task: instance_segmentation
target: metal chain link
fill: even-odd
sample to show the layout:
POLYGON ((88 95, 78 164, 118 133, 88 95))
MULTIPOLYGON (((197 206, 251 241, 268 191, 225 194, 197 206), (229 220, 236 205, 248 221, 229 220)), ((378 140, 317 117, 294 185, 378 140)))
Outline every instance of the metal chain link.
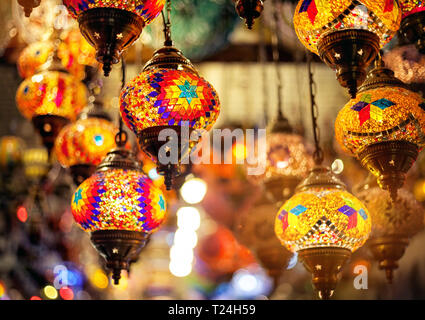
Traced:
MULTIPOLYGON (((118 108, 119 131, 115 137, 115 141, 117 145, 117 146, 122 147, 127 143, 128 137, 127 133, 126 132, 123 128, 123 121, 118 108)), ((124 88, 126 83, 126 66, 124 57, 121 57, 121 69, 122 73, 121 86, 121 92, 124 88)))
POLYGON ((280 56, 279 48, 278 27, 278 15, 279 13, 277 9, 277 4, 276 0, 272 3, 274 8, 273 13, 273 29, 271 34, 272 46, 272 50, 273 60, 275 68, 277 83, 277 88, 278 94, 277 92, 278 104, 278 119, 284 119, 283 113, 282 98, 282 90, 283 88, 281 75, 279 66, 280 56))
POLYGON ((309 77, 310 100, 311 104, 311 110, 313 130, 313 134, 315 145, 315 150, 313 154, 313 159, 316 165, 322 164, 324 157, 324 153, 320 146, 320 130, 317 122, 319 114, 318 107, 315 100, 316 95, 317 91, 317 87, 313 77, 312 68, 312 53, 307 51, 307 61, 309 77))
POLYGON ((163 28, 165 40, 164 45, 167 46, 172 46, 171 29, 171 0, 167 0, 166 3, 166 7, 167 17, 165 17, 164 11, 161 11, 162 16, 164 25, 164 30, 163 28))

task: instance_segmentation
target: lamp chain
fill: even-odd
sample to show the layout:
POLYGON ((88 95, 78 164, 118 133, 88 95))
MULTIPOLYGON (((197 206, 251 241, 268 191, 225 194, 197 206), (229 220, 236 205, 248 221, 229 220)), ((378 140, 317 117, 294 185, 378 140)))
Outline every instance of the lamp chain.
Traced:
POLYGON ((167 0, 166 5, 166 7, 167 17, 165 17, 164 11, 161 11, 162 16, 164 25, 164 30, 163 28, 165 40, 164 45, 167 46, 172 46, 171 29, 171 0, 167 0))
POLYGON ((284 119, 282 108, 282 95, 281 97, 282 89, 282 80, 279 66, 280 54, 279 50, 278 27, 278 13, 276 1, 274 1, 273 5, 274 7, 273 32, 271 33, 272 49, 273 60, 275 68, 276 74, 277 84, 277 88, 278 96, 277 94, 278 102, 278 119, 280 120, 284 119))
MULTIPOLYGON (((123 128, 123 121, 119 111, 118 110, 119 127, 119 131, 115 137, 115 141, 118 147, 124 147, 127 142, 128 137, 127 133, 123 128)), ((121 80, 121 90, 123 90, 125 86, 126 82, 126 66, 124 57, 122 57, 121 62, 122 79, 121 80)))
POLYGON ((324 155, 323 151, 320 146, 320 131, 319 127, 317 123, 318 115, 318 107, 315 100, 315 97, 317 89, 316 84, 313 77, 312 70, 312 55, 309 51, 307 54, 307 61, 309 77, 309 82, 311 109, 312 121, 313 129, 313 133, 315 145, 315 150, 313 154, 313 158, 316 165, 321 165, 324 159, 324 155))

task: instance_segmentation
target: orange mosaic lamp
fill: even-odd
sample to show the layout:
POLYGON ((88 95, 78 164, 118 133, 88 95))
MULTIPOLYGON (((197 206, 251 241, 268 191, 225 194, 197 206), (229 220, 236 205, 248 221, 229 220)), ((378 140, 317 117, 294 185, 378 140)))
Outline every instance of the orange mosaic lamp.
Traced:
MULTIPOLYGON (((95 52, 94 50, 81 35, 78 29, 69 31, 63 32, 61 38, 63 38, 58 45, 58 56, 60 59, 63 67, 74 76, 81 80, 85 77, 85 66, 91 66, 96 67, 95 52)), ((34 75, 41 66, 47 62, 55 49, 55 41, 47 40, 32 43, 25 48, 21 53, 18 59, 17 64, 19 73, 22 78, 28 78, 34 75)))
POLYGON ((220 104, 217 92, 206 80, 199 76, 191 62, 177 49, 171 46, 165 46, 155 52, 153 58, 146 63, 142 73, 127 84, 121 93, 120 101, 121 115, 124 122, 138 137, 140 146, 158 165, 158 172, 165 176, 165 183, 168 189, 171 189, 173 177, 179 174, 178 166, 183 158, 187 156, 195 145, 190 139, 190 135, 195 131, 200 132, 211 129, 218 117, 220 109, 220 104), (175 145, 176 149, 169 152, 178 151, 178 163, 172 163, 166 159, 161 158, 160 152, 161 148, 168 141, 159 141, 158 136, 163 129, 170 129, 176 136, 175 145))
POLYGON ((376 177, 370 174, 364 184, 358 188, 356 194, 369 210, 373 222, 371 236, 368 242, 368 246, 374 257, 379 263, 379 268, 385 271, 388 282, 392 284, 393 274, 394 270, 398 268, 398 261, 403 255, 409 243, 409 239, 419 232, 424 229, 424 209, 421 204, 417 201, 412 193, 405 189, 399 189, 397 201, 393 202, 388 193, 379 188, 376 182, 376 177))
POLYGON ((365 167, 378 178, 379 185, 390 192, 395 200, 397 194, 397 190, 403 186, 406 174, 416 160, 419 152, 425 144, 424 130, 425 126, 425 103, 420 95, 408 89, 401 81, 394 77, 394 73, 381 64, 370 72, 366 81, 360 89, 358 97, 349 101, 339 113, 335 125, 336 138, 338 142, 345 151, 358 158, 365 167))
POLYGON ((296 194, 284 203, 276 216, 275 225, 275 232, 278 238, 285 247, 292 252, 296 252, 306 268, 313 276, 313 284, 317 290, 321 299, 327 299, 332 296, 338 281, 338 275, 343 266, 350 257, 352 252, 356 250, 364 244, 368 238, 372 223, 367 209, 362 202, 347 191, 344 184, 327 168, 317 165, 310 174, 297 188, 296 194))
POLYGON ((389 42, 399 28, 401 19, 401 10, 396 0, 326 0, 322 1, 314 0, 300 0, 295 11, 294 20, 295 29, 299 39, 307 49, 319 55, 323 61, 337 72, 337 77, 341 85, 348 88, 351 96, 355 97, 357 89, 366 78, 366 69, 375 58, 382 47, 389 42))
POLYGON ((78 185, 93 174, 96 168, 100 163, 109 151, 115 147, 115 137, 118 131, 115 125, 109 121, 104 119, 93 117, 80 119, 62 129, 55 143, 55 152, 57 159, 64 168, 69 168, 76 184, 78 185))
POLYGON ((122 52, 138 39, 144 27, 154 20, 164 7, 165 0, 63 0, 63 2, 72 16, 78 20, 81 32, 88 42, 96 48, 96 57, 99 62, 103 64, 104 76, 108 76, 112 68, 112 64, 118 63, 122 52))
POLYGON ((44 144, 50 153, 54 145, 54 142, 61 129, 70 121, 74 121, 79 113, 87 103, 87 90, 85 86, 63 68, 62 64, 54 50, 45 64, 40 67, 38 72, 31 77, 24 80, 20 85, 16 94, 16 100, 17 106, 22 115, 33 122, 34 126, 41 136, 44 144))
POLYGON ((418 50, 423 54, 425 54, 425 2, 421 0, 399 0, 403 15, 400 30, 401 35, 410 43, 415 44, 418 50))
POLYGON ((163 194, 142 171, 132 152, 125 148, 127 138, 121 139, 117 137, 118 147, 109 152, 107 156, 97 168, 95 174, 80 184, 72 198, 71 208, 75 221, 87 232, 91 232, 91 241, 99 252, 106 260, 106 266, 112 270, 115 284, 119 284, 121 269, 129 270, 131 263, 137 261, 139 254, 144 247, 151 233, 155 232, 165 220, 166 212, 166 202, 163 194))

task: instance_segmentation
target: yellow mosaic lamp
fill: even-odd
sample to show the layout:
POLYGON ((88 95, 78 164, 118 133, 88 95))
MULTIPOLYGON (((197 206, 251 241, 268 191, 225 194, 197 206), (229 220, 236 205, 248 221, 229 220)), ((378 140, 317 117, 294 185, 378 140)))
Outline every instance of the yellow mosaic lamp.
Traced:
POLYGON ((79 112, 83 109, 87 102, 87 97, 88 93, 85 85, 67 71, 63 66, 58 54, 58 44, 56 41, 55 48, 48 58, 47 62, 38 68, 37 72, 33 76, 26 79, 20 84, 16 93, 16 102, 19 112, 26 118, 32 121, 35 128, 42 137, 43 143, 50 153, 54 146, 54 142, 61 129, 69 122, 75 120, 79 112))
POLYGON ((394 77, 394 73, 383 66, 382 61, 370 72, 367 79, 359 91, 357 98, 350 100, 338 114, 335 125, 335 132, 337 141, 345 151, 358 158, 364 166, 377 177, 380 187, 389 191, 394 199, 396 198, 397 190, 403 186, 406 174, 416 160, 419 152, 425 144, 424 130, 425 126, 425 103, 420 95, 412 91, 398 79, 394 77))
POLYGON ((296 194, 284 203, 276 216, 275 225, 275 232, 280 241, 289 251, 298 252, 299 258, 313 277, 313 283, 321 299, 328 299, 332 296, 338 281, 338 275, 342 268, 353 252, 365 243, 371 230, 371 219, 367 209, 361 201, 347 191, 345 186, 333 173, 329 168, 317 165, 313 169, 308 177, 297 187, 296 194))
POLYGON ((299 39, 307 49, 319 55, 323 61, 337 72, 337 77, 341 85, 348 88, 351 96, 355 97, 357 89, 366 78, 366 69, 373 61, 382 47, 389 42, 399 28, 401 19, 401 12, 398 2, 393 0, 300 0, 296 8, 294 16, 294 27, 299 39))
POLYGON ((385 271, 388 282, 392 282, 394 270, 398 268, 398 261, 403 255, 409 243, 409 239, 424 228, 424 209, 411 192, 403 188, 399 190, 396 202, 392 201, 390 195, 379 187, 374 176, 370 174, 364 184, 357 189, 356 194, 368 209, 373 221, 371 236, 368 242, 368 246, 374 257, 379 263, 379 268, 385 271))

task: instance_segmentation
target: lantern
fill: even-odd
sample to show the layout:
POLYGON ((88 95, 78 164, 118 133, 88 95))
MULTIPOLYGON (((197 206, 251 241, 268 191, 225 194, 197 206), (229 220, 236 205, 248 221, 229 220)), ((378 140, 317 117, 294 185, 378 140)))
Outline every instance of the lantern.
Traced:
POLYGON ((50 153, 54 145, 54 142, 61 129, 70 121, 75 120, 76 116, 82 108, 86 105, 87 99, 87 91, 85 86, 71 75, 64 70, 55 50, 47 62, 39 68, 39 72, 31 77, 24 80, 20 85, 16 94, 16 100, 17 106, 22 115, 33 122, 34 126, 40 134, 46 147, 50 153))
MULTIPOLYGON (((247 175, 247 178, 257 184, 261 182, 264 186, 266 193, 273 202, 281 202, 280 205, 293 194, 296 187, 307 174, 313 166, 313 160, 304 143, 303 137, 295 133, 285 117, 280 117, 270 126, 266 140, 266 150, 265 169, 263 174, 257 175, 247 175)), ((250 169, 248 164, 247 169, 250 169)))
POLYGON ((388 193, 379 188, 373 175, 370 175, 364 185, 360 187, 356 193, 358 197, 365 205, 368 209, 373 222, 371 236, 368 242, 368 246, 374 257, 379 263, 379 268, 385 270, 386 276, 389 283, 391 283, 393 278, 393 270, 398 268, 398 260, 402 257, 411 237, 413 236, 424 228, 424 209, 411 192, 404 189, 399 189, 397 201, 393 202, 388 193))
POLYGON ((28 179, 35 183, 41 182, 40 181, 45 178, 50 168, 49 160, 48 157, 48 153, 46 149, 41 147, 36 147, 32 148, 24 149, 23 157, 23 161, 25 174, 28 179))
MULTIPOLYGON (((61 61, 63 68, 79 79, 83 79, 85 76, 85 66, 95 66, 94 50, 85 40, 81 35, 77 29, 63 33, 64 40, 59 42, 58 49, 58 55, 61 61)), ((47 40, 32 43, 25 48, 21 53, 17 62, 19 74, 23 78, 28 78, 34 75, 41 66, 47 62, 55 49, 55 41, 47 40)))
POLYGON ((400 30, 401 35, 410 43, 415 44, 418 50, 423 54, 425 54, 425 3, 420 0, 401 0, 399 1, 402 11, 402 18, 400 30))
POLYGON ((166 212, 166 204, 165 199, 160 189, 154 186, 153 182, 142 172, 132 153, 124 148, 126 141, 126 135, 123 140, 117 139, 119 147, 111 151, 97 168, 96 173, 80 185, 73 196, 71 208, 75 221, 87 232, 91 232, 91 241, 106 261, 106 266, 113 271, 113 277, 115 284, 119 283, 121 269, 129 270, 130 263, 136 261, 151 233, 155 232, 164 221, 166 212))
POLYGON ((367 209, 358 199, 348 192, 342 182, 327 167, 315 166, 308 177, 297 187, 296 194, 284 203, 276 216, 275 225, 275 233, 285 247, 292 252, 296 252, 306 268, 313 276, 313 283, 319 294, 319 298, 326 299, 331 297, 337 284, 338 274, 353 252, 364 244, 368 237, 371 229, 371 220, 367 209))
POLYGON ((353 98, 356 96, 357 88, 366 79, 366 69, 375 58, 382 47, 389 42, 399 28, 401 19, 401 11, 396 0, 364 0, 360 1, 354 0, 327 0, 323 1, 313 0, 300 0, 296 9, 294 17, 294 26, 299 39, 309 50, 319 55, 323 61, 337 71, 337 77, 341 85, 348 88, 350 94, 353 98))
POLYGON ((252 29, 254 23, 254 19, 257 19, 261 14, 264 8, 264 5, 262 0, 235 0, 235 5, 236 11, 240 18, 245 19, 246 27, 247 25, 248 29, 252 29))
POLYGON ((424 145, 425 112, 424 111, 425 105, 421 96, 411 91, 399 80, 394 77, 394 73, 381 64, 372 70, 364 84, 360 89, 358 97, 351 100, 339 113, 335 123, 336 139, 344 150, 357 157, 366 168, 378 178, 378 182, 381 187, 391 192, 393 198, 396 198, 397 190, 403 186, 406 172, 410 169, 417 157, 419 151, 424 145))
POLYGON ((98 0, 63 0, 63 2, 72 16, 78 20, 81 32, 88 42, 96 48, 96 57, 99 62, 103 64, 103 69, 106 77, 109 75, 113 64, 115 64, 119 61, 122 51, 129 47, 140 35, 144 27, 150 23, 160 13, 164 6, 166 0, 133 0, 129 1, 125 0, 108 1, 98 0))
POLYGON ((55 152, 58 160, 63 167, 69 168, 76 184, 78 185, 93 174, 96 168, 110 150, 114 148, 115 144, 115 136, 119 130, 109 121, 101 118, 93 117, 80 119, 73 123, 66 126, 60 133, 55 142, 55 152))
POLYGON ((212 86, 204 79, 200 77, 191 62, 177 49, 171 46, 165 46, 155 52, 153 58, 146 63, 142 73, 128 83, 121 93, 120 101, 121 107, 121 115, 125 123, 138 137, 140 145, 144 152, 153 158, 158 166, 158 172, 165 176, 165 182, 167 189, 171 189, 173 176, 178 175, 178 166, 183 158, 187 156, 194 146, 194 142, 190 141, 190 137, 194 131, 202 133, 202 130, 209 130, 215 122, 219 114, 220 106, 218 95, 212 86), (175 134, 165 141, 158 139, 161 132, 175 134), (166 148, 166 144, 172 145, 169 150, 161 154, 162 147, 166 148), (167 159, 176 155, 176 159, 167 159))
POLYGON ((21 138, 14 136, 3 136, 0 140, 0 167, 5 173, 9 173, 9 170, 21 163, 24 150, 25 143, 21 138))

